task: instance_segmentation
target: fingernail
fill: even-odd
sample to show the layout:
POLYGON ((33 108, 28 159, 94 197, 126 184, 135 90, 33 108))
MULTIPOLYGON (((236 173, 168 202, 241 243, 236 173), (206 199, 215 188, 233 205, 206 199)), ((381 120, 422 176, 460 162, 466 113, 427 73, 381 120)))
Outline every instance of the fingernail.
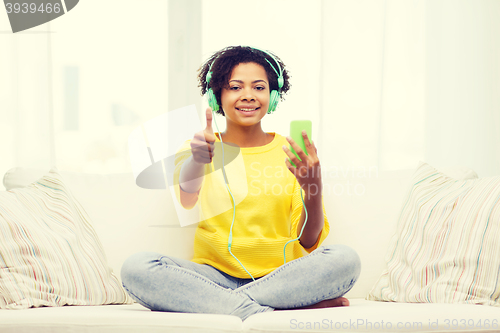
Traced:
POLYGON ((287 148, 284 144, 282 147, 285 151, 287 148))
POLYGON ((348 302, 344 301, 342 303, 343 306, 348 306, 348 302))

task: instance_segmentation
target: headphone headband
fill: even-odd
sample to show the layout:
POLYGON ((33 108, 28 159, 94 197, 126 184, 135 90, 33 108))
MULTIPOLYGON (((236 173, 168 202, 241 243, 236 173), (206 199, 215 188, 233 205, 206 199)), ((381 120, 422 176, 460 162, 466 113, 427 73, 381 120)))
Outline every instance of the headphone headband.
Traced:
POLYGON ((268 59, 266 57, 265 59, 269 64, 271 67, 275 72, 278 78, 278 83, 279 89, 280 91, 284 84, 283 75, 283 73, 280 65, 276 58, 269 52, 255 47, 252 47, 248 46, 251 48, 262 52, 266 54, 272 58, 275 62, 279 70, 279 73, 276 69, 268 59))

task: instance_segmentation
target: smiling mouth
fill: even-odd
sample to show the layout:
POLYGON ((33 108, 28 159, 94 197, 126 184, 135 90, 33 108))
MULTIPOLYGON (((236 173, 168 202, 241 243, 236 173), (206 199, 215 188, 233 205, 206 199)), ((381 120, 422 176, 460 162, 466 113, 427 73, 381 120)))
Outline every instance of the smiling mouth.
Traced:
POLYGON ((245 108, 235 108, 238 110, 244 112, 250 112, 255 111, 261 108, 259 107, 255 108, 251 108, 253 109, 245 108))

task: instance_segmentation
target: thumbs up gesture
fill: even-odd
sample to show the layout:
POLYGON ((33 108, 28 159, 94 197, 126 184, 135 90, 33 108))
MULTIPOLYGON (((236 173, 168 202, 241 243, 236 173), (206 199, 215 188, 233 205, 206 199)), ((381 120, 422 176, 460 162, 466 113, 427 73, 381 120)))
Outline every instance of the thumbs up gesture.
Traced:
POLYGON ((206 128, 202 131, 196 133, 193 138, 190 144, 194 161, 200 164, 206 164, 211 163, 214 153, 216 137, 212 128, 212 119, 213 117, 212 110, 210 107, 206 109, 206 128))

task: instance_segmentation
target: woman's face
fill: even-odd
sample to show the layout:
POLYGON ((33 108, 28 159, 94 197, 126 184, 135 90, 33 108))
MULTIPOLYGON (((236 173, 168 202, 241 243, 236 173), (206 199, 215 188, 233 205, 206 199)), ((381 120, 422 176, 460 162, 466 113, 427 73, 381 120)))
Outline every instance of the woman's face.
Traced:
POLYGON ((261 65, 252 62, 248 63, 240 63, 233 68, 228 84, 221 92, 221 96, 222 108, 225 114, 226 120, 240 126, 249 126, 258 123, 266 114, 269 108, 270 94, 270 87, 266 71, 261 65))

